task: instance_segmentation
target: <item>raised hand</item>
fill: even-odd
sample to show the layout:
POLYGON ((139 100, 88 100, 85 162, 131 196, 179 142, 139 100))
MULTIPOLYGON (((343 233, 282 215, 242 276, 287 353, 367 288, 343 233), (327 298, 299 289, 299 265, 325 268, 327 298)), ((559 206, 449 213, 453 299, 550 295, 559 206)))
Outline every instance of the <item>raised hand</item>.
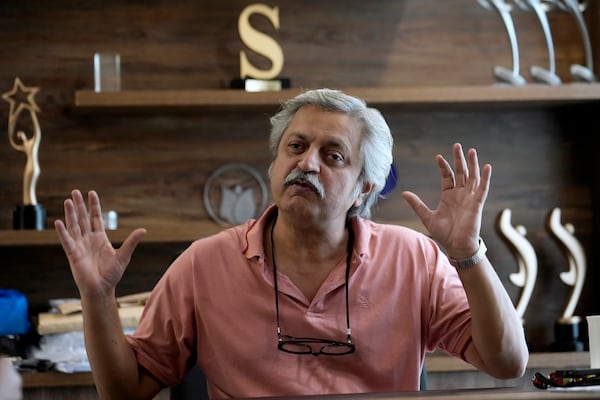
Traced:
POLYGON ((436 161, 440 172, 441 182, 441 190, 440 201, 436 210, 432 210, 413 192, 406 191, 402 193, 403 197, 413 209, 431 235, 446 251, 452 258, 463 259, 471 256, 478 250, 483 207, 488 194, 491 176, 491 165, 486 164, 480 174, 476 149, 469 149, 466 159, 461 145, 457 143, 453 145, 454 171, 444 156, 437 154, 436 161))
POLYGON ((55 227, 69 262, 72 274, 81 296, 113 296, 115 289, 123 274, 131 258, 133 252, 145 233, 145 229, 136 229, 129 235, 120 248, 115 249, 109 240, 104 228, 99 197, 95 191, 89 191, 87 207, 80 190, 72 190, 72 199, 66 199, 64 203, 65 221, 55 220, 55 227))

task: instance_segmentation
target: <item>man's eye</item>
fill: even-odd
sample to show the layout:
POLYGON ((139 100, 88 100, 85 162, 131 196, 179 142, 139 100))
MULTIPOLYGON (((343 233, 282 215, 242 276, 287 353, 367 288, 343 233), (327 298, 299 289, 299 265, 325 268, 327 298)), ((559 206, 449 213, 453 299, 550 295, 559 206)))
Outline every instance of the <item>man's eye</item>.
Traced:
POLYGON ((343 162, 344 160, 344 159, 340 154, 336 153, 332 153, 331 155, 330 153, 330 157, 333 161, 338 162, 343 162))

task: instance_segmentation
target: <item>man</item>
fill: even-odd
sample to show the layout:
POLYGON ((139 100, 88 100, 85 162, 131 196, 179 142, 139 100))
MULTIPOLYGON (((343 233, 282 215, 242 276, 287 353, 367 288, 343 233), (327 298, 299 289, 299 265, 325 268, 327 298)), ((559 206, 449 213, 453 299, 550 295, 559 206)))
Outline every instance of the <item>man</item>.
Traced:
POLYGON ((8 357, 0 354, 0 400, 20 400, 23 398, 22 387, 22 380, 21 376, 17 371, 8 357))
POLYGON ((376 392, 418 390, 420 372, 426 352, 439 348, 498 378, 514 378, 522 375, 529 357, 520 318, 485 254, 485 245, 479 237, 483 207, 489 188, 492 167, 486 164, 480 173, 476 151, 470 148, 465 156, 460 143, 453 146, 454 170, 440 154, 436 159, 441 177, 441 198, 437 209, 431 210, 411 191, 402 195, 422 221, 432 238, 404 227, 374 223, 368 219, 385 183, 392 161, 392 135, 382 115, 362 101, 333 89, 310 90, 288 101, 272 119, 270 144, 273 160, 268 170, 273 204, 257 219, 198 240, 173 262, 153 291, 134 336, 123 335, 115 301, 115 289, 145 229, 134 230, 118 250, 113 248, 104 231, 98 194, 89 192, 87 205, 77 189, 65 203, 65 222, 58 220, 55 224, 81 296, 86 346, 97 388, 103 398, 149 399, 163 387, 179 383, 192 366, 198 365, 206 375, 211 398, 284 396, 310 394, 376 392), (454 259, 452 265, 437 243, 454 259))

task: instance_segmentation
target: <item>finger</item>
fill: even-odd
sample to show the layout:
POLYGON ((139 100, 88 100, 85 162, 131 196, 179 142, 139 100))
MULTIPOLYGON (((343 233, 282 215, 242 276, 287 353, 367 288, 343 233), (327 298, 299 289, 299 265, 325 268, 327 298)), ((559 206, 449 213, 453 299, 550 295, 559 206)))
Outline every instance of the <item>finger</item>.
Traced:
POLYGON ((89 192, 88 197, 90 213, 90 218, 92 231, 98 232, 99 231, 104 231, 104 225, 102 217, 100 201, 97 192, 93 190, 89 192))
POLYGON ((428 225, 429 218, 432 212, 422 200, 414 193, 409 191, 402 192, 402 196, 412 209, 419 218, 425 227, 429 226, 428 225))
POLYGON ((468 161, 469 175, 467 183, 467 188, 472 191, 476 190, 479 184, 480 178, 480 172, 478 158, 476 150, 472 148, 468 151, 467 155, 468 161))
POLYGON ((64 202, 65 224, 68 232, 73 238, 77 238, 81 236, 81 231, 78 223, 77 216, 75 210, 75 206, 72 199, 66 199, 64 202))
POLYGON ((54 225, 63 249, 68 258, 69 258, 71 254, 75 252, 75 243, 73 239, 62 220, 55 220, 54 225))
POLYGON ((443 191, 455 188, 455 178, 454 173, 450 165, 444 157, 439 154, 436 158, 438 166, 440 171, 441 181, 441 190, 443 191))
POLYGON ((120 247, 117 252, 122 265, 126 265, 128 264, 135 249, 141 240, 144 235, 146 234, 146 230, 143 228, 139 228, 130 233, 129 235, 125 240, 120 247))
POLYGON ((75 213, 77 214, 78 224, 82 235, 86 233, 86 232, 90 232, 90 225, 86 203, 85 202, 83 196, 79 190, 74 190, 72 193, 73 200, 75 208, 75 213))
POLYGON ((455 143, 453 147, 454 155, 455 168, 456 182, 456 187, 463 187, 466 185, 467 179, 469 175, 467 167, 467 163, 462 149, 462 145, 459 143, 455 143))
POLYGON ((483 168, 479 185, 476 191, 476 195, 479 201, 483 203, 486 201, 490 186, 491 179, 492 167, 490 164, 486 164, 483 168))

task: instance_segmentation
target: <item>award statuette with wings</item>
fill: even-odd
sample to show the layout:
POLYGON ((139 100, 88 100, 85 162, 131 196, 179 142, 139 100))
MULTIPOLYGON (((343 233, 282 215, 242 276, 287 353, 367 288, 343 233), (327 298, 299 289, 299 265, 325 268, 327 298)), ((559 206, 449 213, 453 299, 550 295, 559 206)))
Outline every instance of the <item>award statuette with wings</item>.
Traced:
POLYGON ((36 185, 40 172, 38 157, 38 151, 41 140, 41 132, 37 114, 39 109, 34 99, 35 94, 39 91, 39 87, 25 87, 17 76, 11 90, 3 94, 2 98, 8 102, 10 106, 8 117, 8 135, 11 146, 15 149, 24 153, 26 157, 26 162, 23 175, 23 204, 18 204, 13 214, 13 229, 26 229, 43 230, 45 226, 46 213, 44 207, 36 201, 36 185), (17 127, 22 112, 27 112, 31 122, 31 133, 29 134, 17 127))

